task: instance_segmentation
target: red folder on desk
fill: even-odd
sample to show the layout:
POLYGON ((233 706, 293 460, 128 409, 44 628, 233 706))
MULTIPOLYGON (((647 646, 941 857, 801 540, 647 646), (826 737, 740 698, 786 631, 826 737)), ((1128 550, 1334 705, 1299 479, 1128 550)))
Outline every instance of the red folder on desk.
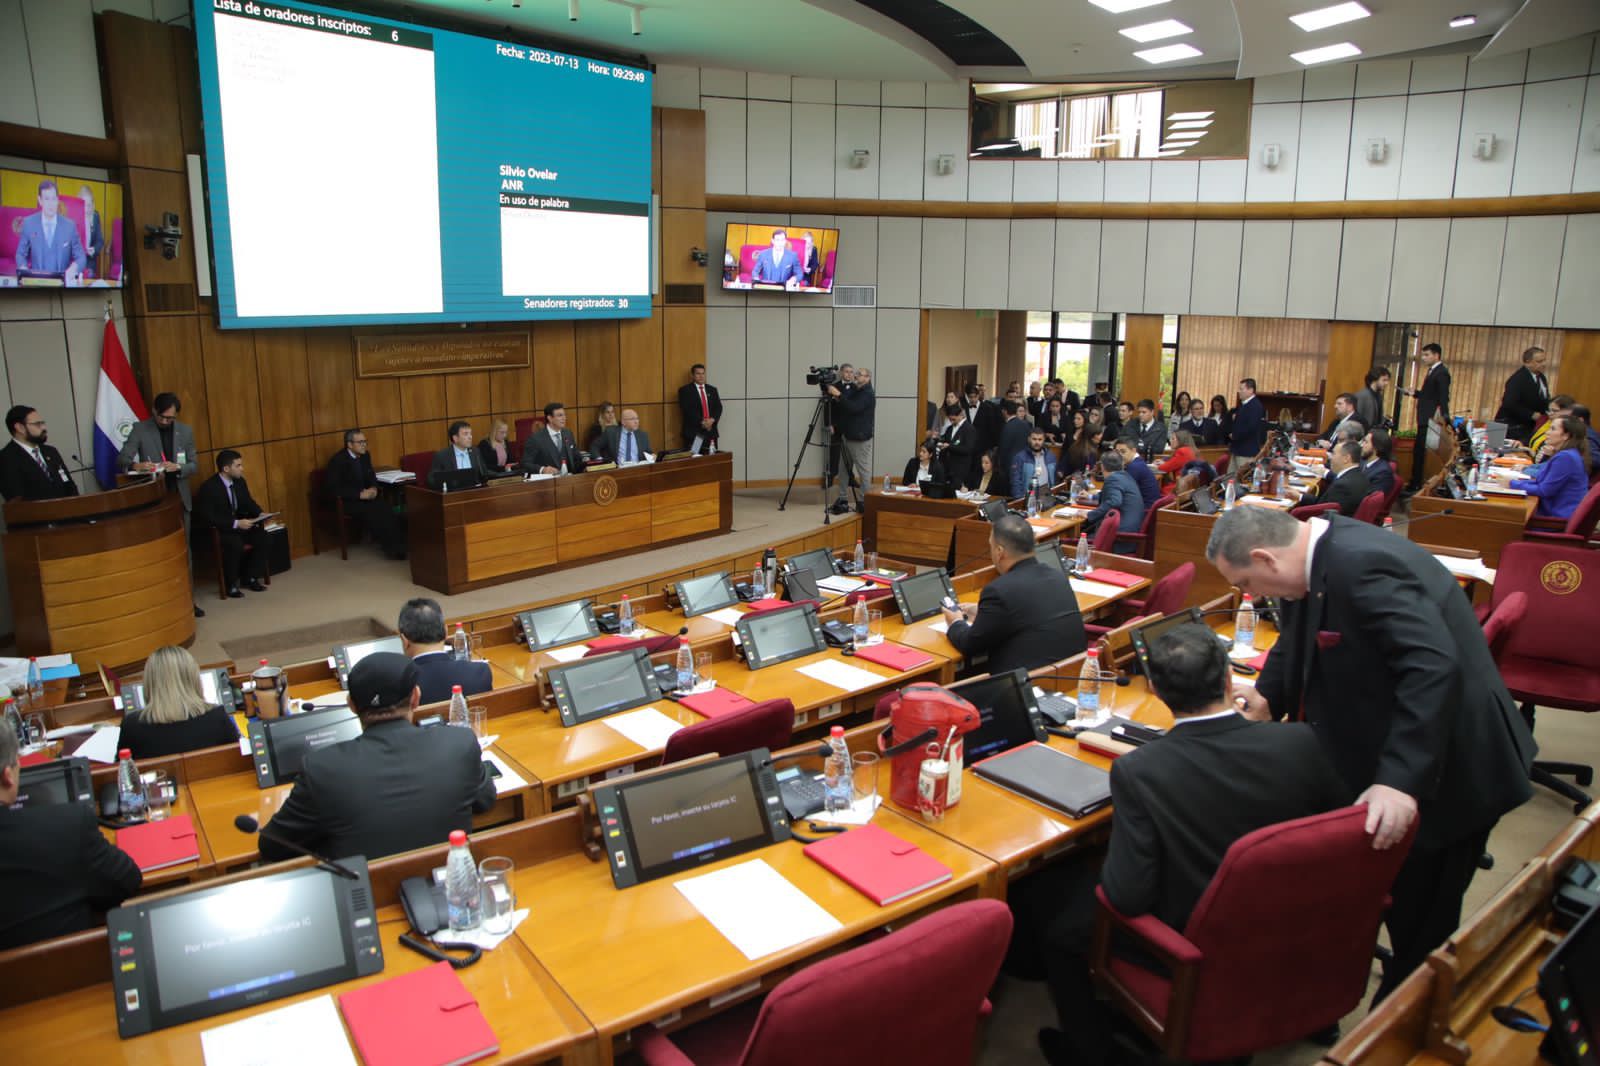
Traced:
POLYGON ((915 649, 892 643, 886 642, 880 644, 867 646, 857 644, 854 657, 883 665, 902 672, 913 670, 932 662, 933 656, 915 649))
POLYGON ((197 836, 189 814, 172 815, 165 820, 119 829, 116 833, 116 846, 130 856, 142 872, 148 872, 199 859, 199 852, 197 836))
POLYGON ((1094 568, 1085 572, 1082 576, 1086 580, 1095 581, 1127 588, 1136 585, 1145 579, 1137 575, 1104 568, 1094 568))
POLYGON ((613 634, 600 637, 587 643, 587 648, 593 651, 601 651, 618 645, 635 643, 638 638, 613 634))
POLYGON ((339 1005, 365 1066, 435 1066, 466 1063, 498 1052, 498 1041, 473 997, 447 962, 442 962, 339 995, 339 1005))
POLYGON ((894 902, 951 879, 952 871, 923 850, 873 823, 804 846, 804 853, 882 906, 894 902))
POLYGON ((748 707, 753 706, 755 702, 740 694, 724 688, 719 687, 706 692, 680 698, 678 702, 683 706, 706 718, 712 718, 748 707))

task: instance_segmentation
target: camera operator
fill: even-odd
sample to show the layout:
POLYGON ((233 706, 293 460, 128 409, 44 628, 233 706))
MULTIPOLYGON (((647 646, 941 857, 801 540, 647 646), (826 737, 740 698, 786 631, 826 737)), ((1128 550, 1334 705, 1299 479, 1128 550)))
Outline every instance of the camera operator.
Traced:
MULTIPOLYGON (((868 368, 855 369, 844 363, 840 369, 840 381, 825 387, 833 402, 835 439, 841 442, 844 469, 853 492, 855 509, 861 512, 864 494, 871 482, 876 398, 872 383, 872 371, 868 368)), ((838 479, 839 495, 832 509, 836 513, 845 513, 851 505, 846 498, 845 479, 838 479)))

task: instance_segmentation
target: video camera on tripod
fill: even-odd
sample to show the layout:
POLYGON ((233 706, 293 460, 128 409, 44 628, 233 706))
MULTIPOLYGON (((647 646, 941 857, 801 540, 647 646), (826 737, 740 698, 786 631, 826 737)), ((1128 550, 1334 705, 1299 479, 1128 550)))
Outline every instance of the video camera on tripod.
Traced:
POLYGON ((837 385, 840 381, 840 368, 836 365, 819 367, 815 366, 810 367, 805 379, 805 384, 817 386, 824 392, 831 386, 837 385))

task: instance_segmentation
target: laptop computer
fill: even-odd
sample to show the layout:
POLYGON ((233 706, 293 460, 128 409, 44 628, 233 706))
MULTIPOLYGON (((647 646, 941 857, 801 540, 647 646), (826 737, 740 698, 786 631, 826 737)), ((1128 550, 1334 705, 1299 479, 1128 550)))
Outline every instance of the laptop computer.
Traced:
POLYGON ((482 483, 477 471, 470 469, 455 469, 445 473, 440 485, 440 491, 460 491, 477 488, 482 483))
POLYGON ((961 682, 951 686, 949 691, 969 701, 979 711, 980 725, 964 736, 964 758, 969 765, 1028 743, 1047 741, 1044 723, 1038 711, 1025 668, 1018 668, 1007 672, 961 682))

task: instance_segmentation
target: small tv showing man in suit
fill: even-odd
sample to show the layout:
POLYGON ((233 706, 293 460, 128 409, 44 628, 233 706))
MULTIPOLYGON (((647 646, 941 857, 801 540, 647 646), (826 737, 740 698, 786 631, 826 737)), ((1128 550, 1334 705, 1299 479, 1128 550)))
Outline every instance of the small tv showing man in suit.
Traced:
POLYGON ((55 177, 12 170, 0 170, 0 286, 87 287, 120 287, 122 283, 122 188, 116 184, 55 177))
POLYGON ((792 229, 785 227, 733 223, 728 224, 721 281, 723 289, 768 290, 818 294, 831 292, 837 264, 839 230, 824 228, 792 229))

